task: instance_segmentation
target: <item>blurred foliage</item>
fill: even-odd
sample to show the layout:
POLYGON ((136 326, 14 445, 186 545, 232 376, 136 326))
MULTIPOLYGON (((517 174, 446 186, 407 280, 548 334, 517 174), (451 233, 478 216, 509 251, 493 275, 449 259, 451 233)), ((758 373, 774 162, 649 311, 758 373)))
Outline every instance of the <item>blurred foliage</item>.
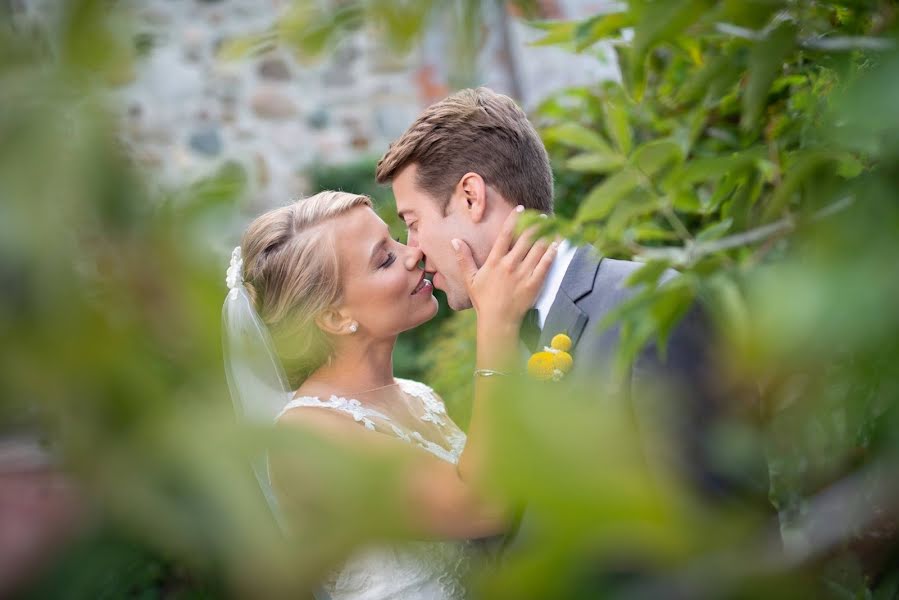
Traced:
POLYGON ((414 49, 427 29, 438 25, 446 34, 446 56, 450 70, 449 76, 450 84, 456 87, 465 87, 473 84, 479 52, 483 44, 483 23, 486 11, 492 11, 497 15, 503 15, 507 5, 513 6, 520 13, 531 16, 538 14, 537 0, 455 0, 451 3, 432 0, 342 0, 338 2, 319 2, 307 0, 293 0, 286 12, 270 30, 236 37, 222 46, 221 55, 226 58, 242 57, 264 52, 278 45, 285 45, 295 49, 299 60, 313 60, 334 48, 346 34, 365 28, 366 34, 373 36, 396 57, 414 49))
MULTIPOLYGON (((608 254, 647 262, 634 280, 636 294, 617 314, 624 336, 622 365, 645 343, 664 338, 693 300, 703 299, 719 323, 728 369, 721 378, 760 390, 760 401, 742 409, 754 417, 742 427, 719 431, 722 452, 762 443, 767 453, 775 520, 740 500, 709 505, 663 465, 647 464, 627 406, 596 402, 596 389, 559 398, 544 386, 515 385, 496 402, 488 489, 501 496, 528 499, 541 543, 478 576, 477 587, 488 598, 703 597, 897 597, 897 501, 899 314, 893 305, 899 289, 895 258, 899 252, 899 111, 899 54, 894 1, 831 2, 678 0, 664 3, 633 0, 619 12, 576 21, 534 23, 546 31, 544 42, 582 53, 609 39, 618 51, 625 82, 565 90, 544 102, 534 115, 557 171, 558 215, 545 226, 608 254), (673 284, 655 285, 669 265, 684 272, 673 284)), ((295 596, 308 592, 321 574, 359 543, 402 535, 404 519, 395 509, 396 466, 348 453, 324 438, 235 423, 222 374, 218 332, 224 268, 247 187, 245 172, 235 164, 180 190, 157 190, 134 168, 118 136, 117 105, 108 88, 133 76, 133 59, 139 52, 123 5, 99 0, 54 3, 45 24, 8 19, 0 24, 0 324, 6 342, 0 352, 0 431, 36 430, 79 483, 93 510, 83 537, 31 592, 37 596, 126 595, 295 596), (293 538, 282 537, 246 463, 266 447, 309 458, 304 473, 323 510, 293 538), (105 582, 83 580, 113 572, 105 582)), ((400 48, 410 46, 439 3, 378 2, 302 3, 264 43, 316 44, 323 50, 345 30, 369 21, 400 48)), ((413 335, 397 364, 435 386, 464 423, 470 394, 472 317, 462 312, 413 335)), ((355 191, 372 190, 362 167, 353 172, 318 170, 315 183, 355 191)), ((396 229, 389 198, 372 189, 385 218, 396 229)))
POLYGON ((226 593, 221 578, 200 580, 176 561, 164 559, 148 550, 145 545, 122 539, 113 532, 99 532, 72 545, 56 563, 23 597, 37 600, 49 598, 86 598, 107 599, 130 598, 164 598, 181 600, 224 597, 226 593))
MULTIPOLYGON (((899 282, 892 263, 899 250, 899 215, 895 201, 897 164, 895 111, 886 107, 896 96, 897 67, 896 4, 889 2, 633 2, 621 11, 574 21, 537 22, 546 35, 537 42, 589 53, 597 42, 612 40, 619 57, 624 82, 566 89, 544 101, 532 115, 548 147, 556 174, 557 217, 544 227, 579 242, 594 244, 603 254, 647 263, 631 280, 636 294, 602 326, 623 325, 619 365, 624 368, 643 345, 663 340, 694 301, 702 301, 716 318, 732 372, 723 375, 761 390, 759 406, 747 407, 751 425, 735 437, 764 445, 768 456, 771 495, 788 554, 830 556, 819 574, 832 594, 865 597, 880 583, 887 598, 895 594, 897 499, 888 474, 896 469, 897 313, 890 306, 899 282), (839 527, 814 516, 822 490, 842 490, 839 527), (672 266, 684 275, 667 285, 656 285, 661 274, 672 266)), ((465 403, 469 382, 463 370, 448 370, 438 354, 427 379, 444 387, 450 404, 465 403)), ((456 350, 453 361, 472 362, 473 332, 450 322, 440 345, 456 350), (462 339, 468 356, 460 357, 462 339)), ((721 454, 733 439, 733 431, 722 433, 721 454)))

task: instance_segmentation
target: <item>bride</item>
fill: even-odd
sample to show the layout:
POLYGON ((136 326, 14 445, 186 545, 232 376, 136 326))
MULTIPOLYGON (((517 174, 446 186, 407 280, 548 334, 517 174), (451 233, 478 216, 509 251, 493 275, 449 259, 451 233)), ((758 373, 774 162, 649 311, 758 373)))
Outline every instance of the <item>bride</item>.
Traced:
MULTIPOLYGON (((226 369, 236 404, 248 410, 268 402, 279 427, 310 429, 363 454, 402 457, 403 471, 399 496, 416 540, 360 550, 329 575, 322 587, 332 599, 464 598, 464 566, 472 548, 465 540, 503 533, 509 518, 507 510, 484 499, 475 486, 485 462, 486 404, 499 377, 510 370, 510 349, 515 350, 520 322, 537 297, 555 254, 557 245, 534 239, 532 229, 515 238, 515 225, 522 208, 511 211, 486 262, 477 269, 465 242, 452 240, 477 316, 477 359, 471 423, 468 438, 450 418, 440 397, 425 384, 393 377, 392 355, 398 334, 426 322, 437 314, 437 301, 421 267, 422 251, 391 239, 386 224, 376 215, 367 196, 328 191, 263 214, 251 223, 233 257, 227 283, 231 289, 224 311, 226 369), (255 387, 246 385, 247 369, 235 360, 235 331, 251 331, 262 340, 255 361, 267 354, 274 373, 255 387), (285 395, 267 393, 268 401, 260 397, 274 386, 285 395)), ((282 516, 301 506, 289 461, 272 457, 267 474, 282 516)))

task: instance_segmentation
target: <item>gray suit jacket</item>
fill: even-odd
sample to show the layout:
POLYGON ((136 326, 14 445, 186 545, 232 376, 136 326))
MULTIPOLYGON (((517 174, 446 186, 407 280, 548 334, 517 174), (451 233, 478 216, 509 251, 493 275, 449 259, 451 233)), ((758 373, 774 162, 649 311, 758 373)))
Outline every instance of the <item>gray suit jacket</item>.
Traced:
MULTIPOLYGON (((644 264, 601 257, 591 246, 578 248, 565 274, 557 295, 546 318, 538 346, 547 346, 554 335, 564 331, 572 340, 572 353, 575 358, 573 371, 568 375, 576 380, 589 380, 591 385, 613 380, 612 371, 620 340, 620 325, 601 331, 599 325, 607 315, 639 291, 640 287, 627 287, 624 282, 644 264)), ((600 385, 597 390, 620 392, 633 403, 642 398, 634 391, 644 383, 665 386, 666 403, 679 403, 676 412, 682 419, 686 431, 681 431, 684 468, 697 464, 701 467, 709 461, 702 455, 703 449, 691 444, 720 409, 720 391, 716 390, 716 369, 710 329, 701 306, 695 305, 670 333, 664 360, 660 355, 653 341, 638 354, 625 378, 616 382, 616 387, 609 390, 600 385)), ((637 425, 656 414, 656 407, 633 404, 631 408, 637 425)), ((707 491, 716 485, 705 470, 685 474, 700 477, 694 482, 707 491)), ((677 271, 669 270, 661 278, 661 283, 678 276, 677 271)))
MULTIPOLYGON (((665 457, 703 492, 714 495, 722 489, 722 483, 714 472, 703 433, 718 411, 718 392, 714 389, 715 379, 707 326, 702 311, 696 308, 689 312, 669 336, 666 360, 661 360, 653 342, 643 350, 630 368, 629 376, 615 381, 629 389, 615 388, 631 403, 637 428, 650 417, 658 418, 658 407, 638 405, 632 392, 641 382, 664 383, 667 387, 665 402, 677 403, 673 437, 678 440, 678 457, 665 457)), ((591 378, 591 382, 611 381, 614 360, 619 346, 620 327, 616 326, 601 332, 598 325, 607 314, 636 293, 638 288, 624 286, 628 276, 643 265, 639 263, 599 257, 592 247, 577 248, 546 319, 539 342, 540 347, 547 346, 554 335, 564 332, 571 338, 574 368, 565 378, 591 378)), ((529 520, 525 512, 498 545, 495 539, 485 544, 489 553, 495 555, 520 549, 528 543, 529 520)), ((663 274, 663 281, 679 275, 674 270, 663 274)), ((598 398, 606 391, 600 384, 596 389, 598 398)), ((645 440, 648 453, 652 440, 645 440)))

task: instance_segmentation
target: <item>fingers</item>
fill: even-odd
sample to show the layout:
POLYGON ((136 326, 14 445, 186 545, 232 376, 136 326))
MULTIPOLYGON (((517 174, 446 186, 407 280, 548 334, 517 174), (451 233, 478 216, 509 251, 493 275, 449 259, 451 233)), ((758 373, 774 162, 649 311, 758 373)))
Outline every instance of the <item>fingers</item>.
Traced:
POLYGON ((488 260, 498 260, 507 254, 512 244, 518 219, 524 210, 524 206, 519 205, 508 214, 488 256, 488 260))
POLYGON ((532 272, 536 267, 541 259, 551 246, 552 240, 546 238, 542 238, 535 241, 528 251, 527 254, 521 263, 521 268, 526 272, 532 272))
POLYGON ((459 268, 467 287, 470 285, 478 269, 472 255, 471 250, 467 243, 459 239, 453 239, 451 241, 459 268))
POLYGON ((535 244, 534 239, 538 230, 538 226, 532 226, 522 232, 507 255, 507 259, 513 264, 518 264, 522 263, 529 252, 535 244))
POLYGON ((558 251, 559 241, 554 241, 549 246, 545 253, 540 258, 532 273, 530 282, 536 289, 540 289, 552 265, 558 251))

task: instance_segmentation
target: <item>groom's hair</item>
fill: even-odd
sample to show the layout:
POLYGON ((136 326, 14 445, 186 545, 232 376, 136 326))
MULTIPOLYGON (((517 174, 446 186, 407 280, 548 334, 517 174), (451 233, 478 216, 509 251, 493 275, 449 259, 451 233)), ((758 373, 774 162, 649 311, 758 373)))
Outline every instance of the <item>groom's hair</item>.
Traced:
POLYGON ((466 172, 477 173, 509 202, 550 214, 553 208, 553 180, 548 156, 541 140, 525 114, 512 99, 484 87, 474 89, 464 89, 428 107, 399 139, 392 143, 377 165, 376 178, 380 184, 392 182, 406 166, 417 164, 416 186, 438 201, 444 214, 454 188, 466 172))

